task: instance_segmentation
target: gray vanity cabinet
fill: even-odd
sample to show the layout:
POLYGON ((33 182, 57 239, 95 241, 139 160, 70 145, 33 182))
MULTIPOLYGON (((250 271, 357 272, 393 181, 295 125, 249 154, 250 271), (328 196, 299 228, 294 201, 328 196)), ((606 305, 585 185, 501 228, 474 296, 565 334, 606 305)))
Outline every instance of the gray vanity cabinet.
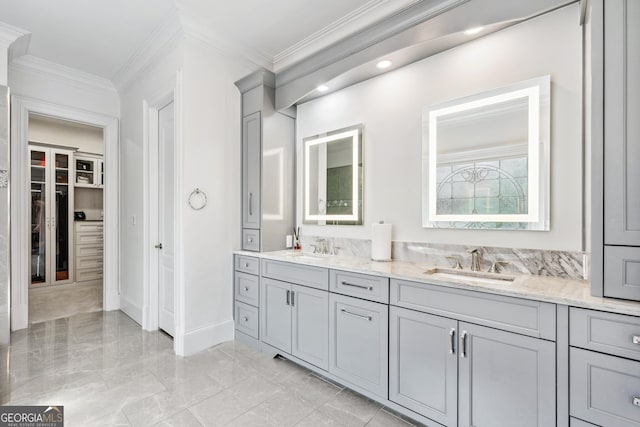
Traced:
POLYGON ((328 316, 329 292, 297 285, 292 285, 291 305, 292 309, 292 354, 297 357, 323 369, 328 371, 328 333, 329 321, 328 316))
POLYGON ((261 277, 260 296, 261 317, 260 322, 260 335, 262 341, 276 348, 291 354, 291 313, 290 306, 291 284, 261 277))
POLYGON ((330 293, 329 324, 329 372, 355 386, 377 395, 384 399, 388 397, 388 305, 330 293))
POLYGON ((640 2, 636 0, 592 0, 591 8, 591 68, 592 113, 591 117, 592 197, 592 280, 592 293, 596 296, 620 298, 640 301, 640 255, 640 145, 640 86, 638 77, 640 73, 640 2))
POLYGON ((389 400, 394 402, 447 426, 457 426, 457 400, 458 366, 456 350, 457 328, 458 322, 451 319, 391 306, 389 318, 389 400))
POLYGON ((262 133, 261 114, 259 111, 242 118, 242 176, 243 194, 245 198, 243 201, 243 229, 260 229, 261 195, 261 143, 262 133))
POLYGON ((459 322, 459 387, 458 391, 459 419, 458 426, 527 427, 543 427, 556 425, 556 350, 554 342, 534 338, 467 323, 459 322))
POLYGON ((261 322, 261 340, 269 345, 325 370, 328 370, 328 291, 320 290, 262 277, 261 282, 261 322))
POLYGON ((235 83, 242 95, 242 197, 241 201, 242 217, 242 249, 250 251, 271 251, 285 248, 285 236, 291 233, 294 222, 294 178, 295 110, 283 112, 275 111, 275 75, 267 70, 258 70, 235 83))

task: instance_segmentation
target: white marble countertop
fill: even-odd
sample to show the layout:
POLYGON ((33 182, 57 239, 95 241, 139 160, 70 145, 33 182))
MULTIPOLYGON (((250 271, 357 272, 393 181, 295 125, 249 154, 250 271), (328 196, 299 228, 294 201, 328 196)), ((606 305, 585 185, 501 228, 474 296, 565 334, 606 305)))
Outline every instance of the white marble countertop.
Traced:
POLYGON ((525 275, 518 275, 514 281, 502 283, 493 282, 481 283, 461 278, 449 278, 430 276, 424 272, 435 267, 449 267, 425 263, 416 263, 400 261, 378 262, 362 258, 311 254, 288 250, 263 253, 236 250, 235 254, 267 259, 342 270, 437 285, 454 288, 522 298, 631 315, 640 316, 640 302, 635 302, 616 299, 595 297, 590 294, 590 283, 585 280, 571 280, 545 276, 525 275))

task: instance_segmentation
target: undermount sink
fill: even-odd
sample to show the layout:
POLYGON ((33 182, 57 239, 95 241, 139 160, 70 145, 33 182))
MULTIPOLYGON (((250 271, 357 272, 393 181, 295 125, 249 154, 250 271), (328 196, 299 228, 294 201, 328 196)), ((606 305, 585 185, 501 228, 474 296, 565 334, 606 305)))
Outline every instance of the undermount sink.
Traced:
POLYGON ((504 284, 513 282, 516 278, 516 276, 506 274, 475 271, 443 268, 433 268, 423 273, 434 277, 435 278, 444 278, 452 280, 461 280, 467 282, 504 284))

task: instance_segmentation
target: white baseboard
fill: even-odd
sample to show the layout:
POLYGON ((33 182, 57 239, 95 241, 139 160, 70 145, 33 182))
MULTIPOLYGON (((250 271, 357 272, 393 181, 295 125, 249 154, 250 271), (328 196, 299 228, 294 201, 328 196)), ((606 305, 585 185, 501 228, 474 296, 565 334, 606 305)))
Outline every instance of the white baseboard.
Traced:
POLYGON ((120 310, 122 311, 139 324, 142 325, 143 313, 142 308, 127 298, 121 295, 120 298, 120 310))
POLYGON ((181 340, 178 337, 178 344, 176 347, 176 353, 181 356, 189 356, 223 342, 229 341, 234 339, 234 323, 232 319, 213 325, 207 326, 184 334, 181 340))
POLYGON ((19 304, 21 305, 11 307, 11 332, 18 330, 28 328, 28 304, 19 304))

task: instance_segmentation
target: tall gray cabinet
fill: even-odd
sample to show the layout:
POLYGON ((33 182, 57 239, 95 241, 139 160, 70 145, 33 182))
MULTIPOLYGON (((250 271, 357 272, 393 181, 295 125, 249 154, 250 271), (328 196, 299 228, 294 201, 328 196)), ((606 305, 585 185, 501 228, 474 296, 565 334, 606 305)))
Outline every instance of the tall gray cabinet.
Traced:
POLYGON ((640 3, 636 0, 597 0, 592 3, 591 18, 592 68, 592 114, 591 118, 592 142, 593 235, 592 248, 593 258, 592 279, 594 295, 635 300, 640 300, 640 167, 640 90, 640 3))
POLYGON ((259 70, 240 80, 236 84, 242 94, 242 249, 252 251, 271 251, 285 248, 285 236, 291 233, 294 222, 294 155, 295 133, 295 111, 278 112, 274 109, 275 101, 275 75, 267 70, 259 70))

